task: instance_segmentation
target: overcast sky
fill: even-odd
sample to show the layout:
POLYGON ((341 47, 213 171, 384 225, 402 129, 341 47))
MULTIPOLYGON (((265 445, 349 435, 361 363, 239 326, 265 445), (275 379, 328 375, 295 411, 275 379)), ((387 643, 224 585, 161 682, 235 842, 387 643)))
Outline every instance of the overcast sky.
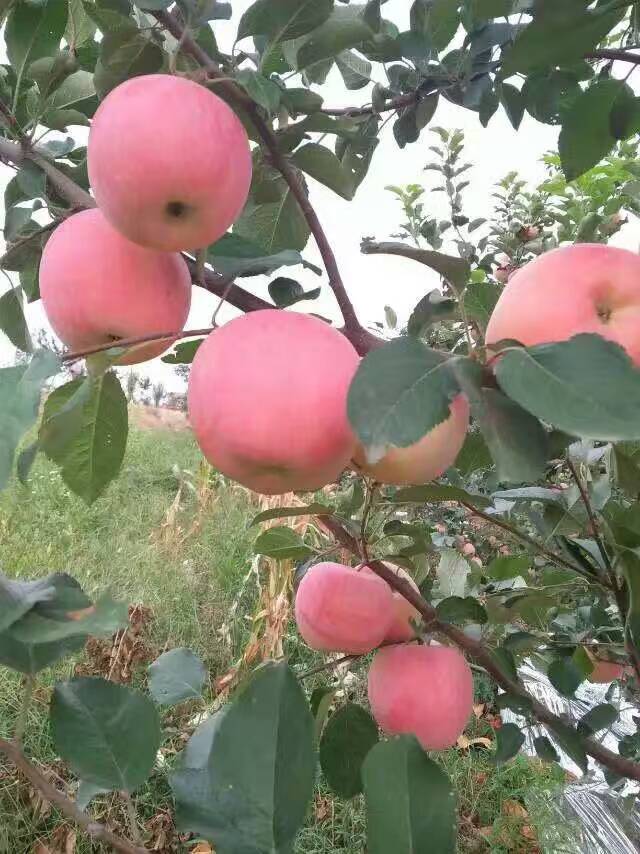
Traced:
MULTIPOLYGON (((369 173, 352 202, 347 201, 310 179, 311 198, 335 251, 343 278, 361 320, 366 323, 383 320, 384 305, 391 304, 403 324, 418 300, 438 283, 437 276, 421 265, 398 257, 362 256, 359 250, 361 236, 369 235, 383 240, 396 230, 401 219, 401 207, 384 188, 387 184, 423 183, 427 189, 424 197, 425 211, 444 217, 446 212, 445 194, 428 192, 437 184, 437 173, 423 171, 424 164, 432 158, 428 146, 436 141, 432 133, 423 131, 418 142, 401 150, 396 146, 390 122, 384 130, 369 173)), ((528 181, 537 182, 545 175, 540 159, 545 152, 556 148, 558 129, 535 122, 526 115, 518 132, 514 132, 502 110, 493 117, 487 129, 482 128, 476 114, 453 105, 442 97, 432 124, 465 130, 466 154, 474 168, 465 176, 472 182, 466 193, 468 214, 471 218, 491 215, 493 185, 512 169, 528 181)), ((296 278, 308 288, 323 285, 319 300, 299 304, 299 309, 317 312, 338 320, 339 314, 325 278, 299 268, 285 268, 282 273, 296 278)), ((366 103, 369 97, 367 89, 350 92, 345 89, 338 71, 334 70, 323 87, 315 87, 324 97, 326 106, 342 106, 366 103)), ((194 328, 207 326, 217 303, 216 298, 195 287, 189 326, 194 328)), ((214 22, 215 32, 221 47, 228 48, 235 33, 235 24, 251 0, 232 0, 234 18, 232 22, 214 22)), ((139 366, 140 371, 176 390, 182 386, 169 367, 156 360, 139 366)), ((385 16, 395 21, 401 29, 408 29, 409 0, 391 0, 385 7, 385 16)), ((267 278, 240 279, 240 284, 263 296, 267 296, 267 278)), ((32 329, 47 325, 40 305, 29 306, 29 321, 32 329)), ((635 248, 639 242, 636 224, 626 227, 622 242, 635 248)), ((5 339, 0 341, 0 364, 12 359, 12 349, 5 339)), ((304 256, 321 266, 320 257, 311 237, 304 256)), ((13 173, 1 167, 0 192, 13 173)), ((220 318, 231 317, 234 311, 225 309, 220 318)))

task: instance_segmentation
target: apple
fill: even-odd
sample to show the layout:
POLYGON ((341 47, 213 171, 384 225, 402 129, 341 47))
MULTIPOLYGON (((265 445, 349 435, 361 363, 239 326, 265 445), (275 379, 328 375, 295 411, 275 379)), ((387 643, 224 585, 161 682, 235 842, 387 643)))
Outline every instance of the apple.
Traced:
POLYGON ((354 468, 382 483, 400 485, 422 484, 440 476, 453 464, 463 445, 469 423, 469 405, 464 395, 458 395, 450 404, 450 416, 413 445, 405 448, 391 448, 377 463, 367 463, 364 449, 359 444, 354 457, 354 468))
MULTIPOLYGON (((80 350, 119 339, 164 332, 178 332, 183 329, 189 313, 192 285, 187 264, 179 254, 160 252, 144 248, 126 239, 110 225, 98 208, 74 214, 57 227, 46 244, 41 259, 39 274, 40 292, 45 312, 52 327, 63 343, 73 350, 80 350)), ((119 359, 119 364, 128 365, 152 359, 166 350, 175 339, 170 338, 151 342, 130 349, 119 359)))
POLYGON ((263 494, 281 494, 293 491, 316 490, 336 480, 351 458, 355 442, 346 414, 347 392, 360 358, 351 343, 333 327, 314 317, 294 312, 266 309, 241 316, 212 332, 198 351, 192 365, 188 393, 189 416, 198 444, 208 460, 223 473, 250 489, 263 494))
POLYGON ((88 145, 88 168, 90 181, 97 203, 111 223, 132 241, 152 248, 169 251, 203 248, 219 239, 240 214, 247 198, 252 174, 251 154, 246 132, 233 110, 215 94, 200 85, 181 77, 153 74, 129 79, 112 90, 99 107, 92 121, 88 145))
POLYGON ((372 572, 364 572, 338 563, 322 562, 311 567, 304 576, 298 588, 295 603, 295 618, 300 633, 307 645, 316 650, 361 654, 367 653, 381 644, 387 635, 395 616, 393 597, 390 587, 372 572))
POLYGON ((515 339, 526 346, 566 340, 580 333, 594 333, 621 345, 636 364, 640 366, 640 256, 630 251, 603 245, 586 243, 556 249, 542 255, 518 271, 509 281, 499 299, 488 324, 486 342, 492 344, 504 339, 515 339))
POLYGON ((425 750, 442 750, 453 746, 463 731, 472 711, 473 699, 473 677, 467 662, 457 648, 409 644, 381 649, 376 653, 368 674, 368 696, 373 716, 383 731, 390 735, 409 733, 415 735, 425 750))
MULTIPOLYGON (((394 619, 383 640, 389 643, 402 643, 414 639, 416 633, 410 622, 420 621, 421 617, 420 612, 400 593, 391 588, 393 599, 394 619)), ((419 593, 419 588, 408 572, 402 568, 386 561, 382 562, 401 579, 409 583, 414 590, 419 593)), ((361 564, 358 571, 379 577, 373 570, 361 564)))

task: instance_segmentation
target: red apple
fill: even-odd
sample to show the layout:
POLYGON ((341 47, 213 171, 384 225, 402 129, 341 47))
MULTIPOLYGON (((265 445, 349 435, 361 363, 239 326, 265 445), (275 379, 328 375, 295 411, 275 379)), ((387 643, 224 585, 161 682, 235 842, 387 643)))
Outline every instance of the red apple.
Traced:
MULTIPOLYGON (((179 254, 149 250, 129 241, 111 226, 97 208, 74 214, 57 227, 44 248, 39 271, 40 291, 44 308, 52 328, 64 343, 72 349, 79 350, 123 338, 143 336, 147 334, 182 331, 188 316, 191 297, 191 279, 186 263, 179 254)), ((132 348, 119 360, 119 364, 134 364, 156 357, 169 347, 174 339, 163 339, 132 348)))
POLYGON ((473 678, 468 663, 457 649, 441 646, 423 646, 412 644, 380 649, 375 656, 368 675, 368 693, 372 714, 383 731, 390 735, 410 733, 416 736, 425 750, 441 750, 453 746, 463 731, 472 711, 473 699, 473 678))
POLYGON ((346 414, 347 391, 359 361, 356 351, 347 339, 335 329, 317 318, 293 312, 261 310, 235 319, 211 333, 197 353, 192 366, 188 393, 189 415, 199 446, 209 461, 223 473, 256 492, 271 494, 318 489, 337 478, 352 456, 355 442, 346 414))
POLYGON ((514 339, 527 346, 565 340, 581 333, 595 333, 624 347, 634 362, 640 365, 640 256, 630 251, 599 244, 578 244, 549 251, 521 269, 512 277, 500 296, 487 328, 486 340, 489 345, 504 339, 514 339))
POLYGON ((387 584, 373 573, 366 573, 337 563, 324 562, 313 565, 307 572, 298 587, 295 604, 295 615, 298 628, 305 642, 312 648, 317 650, 361 654, 369 652, 381 644, 385 638, 394 618, 394 608, 391 590, 387 584))
POLYGON ((97 110, 92 122, 88 146, 88 166, 90 181, 97 203, 111 223, 131 240, 142 245, 163 250, 182 250, 203 248, 219 239, 240 214, 248 194, 252 173, 251 155, 246 133, 238 117, 224 101, 201 85, 180 77, 158 74, 132 78, 112 90, 97 110))
POLYGON ((450 416, 413 445, 405 448, 391 448, 378 463, 367 463, 364 450, 361 446, 357 447, 354 459, 355 468, 382 483, 399 485, 422 484, 440 476, 453 464, 463 445, 469 423, 469 405, 464 395, 458 395, 450 404, 450 416))
MULTIPOLYGON (((402 643, 414 639, 416 633, 410 622, 419 622, 421 618, 420 613, 402 594, 391 588, 393 597, 394 619, 384 638, 387 643, 402 643)), ((419 588, 407 571, 400 567, 384 560, 385 565, 390 569, 401 579, 409 583, 414 590, 419 593, 419 588)), ((361 564, 358 571, 377 576, 373 570, 361 564)))

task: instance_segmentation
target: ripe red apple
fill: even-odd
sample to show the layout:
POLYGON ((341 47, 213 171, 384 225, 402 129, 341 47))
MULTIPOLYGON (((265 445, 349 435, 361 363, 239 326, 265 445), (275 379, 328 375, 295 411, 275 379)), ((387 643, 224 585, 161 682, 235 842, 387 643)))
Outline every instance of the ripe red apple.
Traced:
POLYGON ((357 447, 354 459, 355 469, 372 477, 379 482, 398 485, 423 484, 443 474, 454 462, 463 445, 469 422, 469 405, 464 395, 458 395, 452 402, 450 408, 450 416, 413 445, 405 448, 391 448, 379 462, 371 464, 367 463, 364 450, 361 446, 357 447))
MULTIPOLYGON (((392 589, 394 615, 394 619, 384 638, 387 643, 402 643, 414 639, 416 633, 410 622, 420 621, 420 612, 400 593, 392 589)), ((418 593, 419 588, 408 572, 402 568, 386 561, 382 562, 401 579, 408 582, 418 593)), ((373 570, 368 567, 361 565, 357 570, 378 577, 373 570)))
POLYGON ((599 244, 579 244, 560 248, 544 254, 521 269, 509 281, 498 301, 488 325, 486 339, 488 345, 504 339, 514 339, 527 346, 566 340, 580 333, 595 333, 624 347, 634 362, 640 365, 640 256, 630 251, 599 244))
POLYGON ((100 106, 92 121, 88 146, 88 168, 90 181, 97 203, 111 223, 131 240, 145 246, 163 250, 200 249, 218 240, 240 214, 248 194, 252 171, 251 154, 246 133, 238 117, 224 101, 202 86, 181 77, 157 74, 132 78, 112 90, 100 106))
POLYGON ((464 729, 472 711, 473 699, 473 678, 468 663, 457 649, 443 646, 423 646, 412 644, 380 649, 375 656, 368 675, 368 696, 373 716, 383 731, 390 735, 409 733, 415 735, 425 750, 441 750, 453 746, 464 729))
MULTIPOLYGON (((188 317, 191 297, 191 279, 187 265, 179 254, 149 250, 129 241, 111 226, 97 208, 74 214, 57 227, 44 248, 39 271, 40 292, 46 314, 52 327, 61 340, 72 349, 79 350, 106 343, 116 339, 141 336, 148 334, 182 330, 188 317)), ((163 339, 132 348, 119 360, 119 364, 133 364, 151 359, 159 355, 171 345, 173 339, 163 339)))
POLYGON ((261 310, 237 318, 211 333, 197 353, 192 366, 188 393, 189 415, 199 446, 209 461, 223 473, 256 492, 271 494, 318 489, 337 478, 352 457, 355 441, 346 415, 346 398, 349 385, 358 365, 359 358, 351 343, 335 329, 317 318, 293 312, 261 310))
POLYGON ((324 562, 313 566, 307 571, 298 588, 295 604, 295 615, 298 628, 305 642, 312 648, 318 650, 362 654, 369 652, 381 644, 387 635, 395 616, 393 599, 390 587, 372 572, 366 573, 338 563, 324 562))

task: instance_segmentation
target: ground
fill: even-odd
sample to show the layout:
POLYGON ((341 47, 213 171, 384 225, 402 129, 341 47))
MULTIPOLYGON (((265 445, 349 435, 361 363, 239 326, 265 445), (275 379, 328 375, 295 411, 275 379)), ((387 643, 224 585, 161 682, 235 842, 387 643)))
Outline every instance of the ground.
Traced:
MULTIPOLYGON (((16 484, 0 495, 0 566, 6 574, 31 577, 52 571, 71 572, 91 594, 108 588, 132 604, 129 631, 105 642, 91 641, 84 653, 43 678, 29 722, 26 748, 52 780, 70 779, 64 768, 54 760, 49 743, 45 714, 52 682, 73 672, 94 673, 142 685, 147 664, 164 649, 188 645, 203 657, 211 674, 210 707, 213 695, 233 685, 238 661, 250 664, 265 656, 286 653, 295 665, 314 666, 320 659, 299 644, 289 615, 290 567, 264 561, 258 567, 251 552, 257 529, 248 527, 259 506, 256 498, 212 472, 202 461, 181 413, 168 424, 164 412, 136 410, 122 475, 93 506, 88 508, 65 488, 55 468, 42 459, 37 460, 28 490, 16 484)), ((543 845, 542 840, 558 831, 547 805, 562 783, 562 771, 522 758, 496 769, 483 742, 446 753, 442 759, 456 783, 461 807, 460 852, 531 852, 560 850, 555 841, 543 845)), ((0 765, 0 852, 23 854, 86 854, 103 851, 60 820, 8 767, 0 765)), ((166 772, 202 709, 189 703, 166 715, 162 760, 148 785, 135 797, 153 849, 165 854, 192 850, 205 854, 211 849, 178 839, 172 827, 166 772)), ((296 854, 362 854, 365 849, 364 811, 360 797, 347 803, 331 796, 320 779, 308 821, 298 840, 296 854)), ((16 677, 0 667, 0 736, 11 734, 19 686, 16 677)), ((490 738, 498 721, 485 713, 492 699, 486 685, 478 683, 479 716, 469 729, 469 737, 490 738)), ((119 825, 124 818, 116 796, 95 800, 91 807, 101 819, 119 825)), ((352 699, 364 697, 363 671, 343 678, 341 691, 352 699)), ((324 674, 304 684, 311 688, 327 678, 324 674)))

